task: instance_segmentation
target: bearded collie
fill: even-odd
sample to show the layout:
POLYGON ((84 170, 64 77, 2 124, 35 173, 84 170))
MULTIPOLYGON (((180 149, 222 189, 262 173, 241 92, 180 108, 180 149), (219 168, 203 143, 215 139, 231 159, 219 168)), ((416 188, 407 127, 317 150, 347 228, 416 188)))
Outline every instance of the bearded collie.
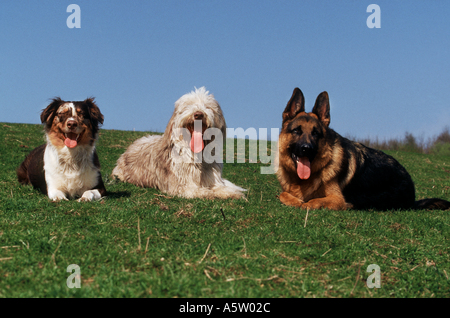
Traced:
POLYGON ((79 201, 88 201, 97 200, 106 195, 106 190, 101 177, 99 159, 95 147, 95 142, 98 138, 99 124, 103 124, 104 118, 93 98, 89 98, 83 101, 64 101, 57 97, 41 112, 41 120, 44 126, 47 143, 36 148, 28 155, 17 170, 18 181, 22 184, 30 184, 39 189, 53 201, 67 200, 71 198, 80 197, 79 201))
POLYGON ((125 153, 119 158, 112 174, 122 181, 134 184, 143 187, 152 187, 169 194, 186 198, 225 199, 229 198, 236 199, 244 198, 243 189, 222 177, 223 162, 214 160, 216 153, 222 153, 223 146, 226 136, 226 123, 220 106, 213 96, 203 87, 202 87, 184 95, 176 102, 174 111, 163 136, 155 135, 142 137, 129 146, 125 153))

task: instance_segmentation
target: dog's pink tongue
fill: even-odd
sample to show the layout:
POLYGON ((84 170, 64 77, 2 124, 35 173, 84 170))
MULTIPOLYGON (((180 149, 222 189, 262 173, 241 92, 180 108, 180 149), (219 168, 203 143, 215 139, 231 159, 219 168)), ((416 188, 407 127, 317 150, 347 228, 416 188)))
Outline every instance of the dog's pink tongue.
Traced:
POLYGON ((310 162, 308 158, 306 157, 301 157, 297 162, 297 173, 300 179, 307 179, 309 178, 311 173, 310 162))
POLYGON ((73 133, 68 133, 66 138, 64 142, 67 147, 70 148, 75 148, 77 145, 77 139, 76 141, 77 135, 73 133))
POLYGON ((204 147, 203 137, 201 132, 193 131, 192 133, 192 137, 190 143, 191 150, 195 153, 198 153, 202 151, 204 147))

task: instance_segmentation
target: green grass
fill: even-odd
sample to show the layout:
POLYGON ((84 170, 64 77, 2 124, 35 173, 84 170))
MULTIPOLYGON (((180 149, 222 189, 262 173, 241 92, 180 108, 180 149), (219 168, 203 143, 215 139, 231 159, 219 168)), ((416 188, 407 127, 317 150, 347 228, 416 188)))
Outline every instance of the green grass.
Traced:
MULTIPOLYGON (((15 170, 30 151, 44 141, 42 127, 38 125, 0 123, 0 289, 0 297, 337 297, 450 297, 450 211, 444 211, 310 211, 305 227, 306 211, 281 205, 277 197, 281 190, 275 175, 261 175, 258 163, 224 164, 224 177, 248 190, 247 200, 211 200, 171 198, 154 189, 144 189, 112 180, 109 176, 117 159, 130 143, 146 133, 102 130, 97 146, 108 196, 99 202, 83 203, 72 201, 54 203, 31 187, 18 185, 15 170), (369 289, 365 283, 370 274, 365 271, 370 264, 378 264, 381 270, 381 289, 369 289), (81 267, 81 289, 70 289, 65 285, 69 274, 66 270, 71 263, 81 267)), ((417 199, 428 197, 450 198, 450 168, 449 157, 397 152, 389 152, 407 168, 416 184, 417 199)))

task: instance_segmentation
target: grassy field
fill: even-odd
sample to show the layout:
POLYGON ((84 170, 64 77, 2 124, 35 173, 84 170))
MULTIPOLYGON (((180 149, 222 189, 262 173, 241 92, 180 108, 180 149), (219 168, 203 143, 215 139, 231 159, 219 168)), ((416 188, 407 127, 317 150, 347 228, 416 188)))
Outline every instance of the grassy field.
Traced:
MULTIPOLYGON (((130 143, 146 133, 102 130, 97 146, 108 196, 99 202, 83 203, 72 201, 54 203, 31 187, 18 185, 15 171, 28 152, 44 142, 42 127, 38 125, 0 123, 0 297, 275 297, 450 297, 450 211, 346 211, 332 212, 324 210, 310 211, 306 220, 306 211, 281 205, 277 197, 282 192, 275 175, 260 175, 260 163, 224 164, 224 177, 248 190, 246 200, 206 200, 171 198, 154 189, 144 189, 112 180, 109 176, 117 159, 130 143), (81 272, 81 288, 67 288, 66 281, 70 274, 66 268, 71 264, 79 265, 81 272), (367 288, 366 281, 369 276, 367 269, 370 264, 378 264, 381 274, 381 288, 367 288)), ((450 198, 450 157, 418 154, 397 151, 389 153, 399 160, 411 174, 416 186, 417 199, 428 197, 450 198)))

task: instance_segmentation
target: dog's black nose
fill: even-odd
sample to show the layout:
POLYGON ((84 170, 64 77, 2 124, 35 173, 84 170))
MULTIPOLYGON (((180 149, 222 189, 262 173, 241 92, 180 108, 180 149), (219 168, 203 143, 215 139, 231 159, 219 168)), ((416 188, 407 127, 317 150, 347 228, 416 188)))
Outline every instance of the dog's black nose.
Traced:
POLYGON ((313 147, 309 144, 304 144, 302 145, 301 146, 301 150, 304 151, 308 151, 313 147))
POLYGON ((77 127, 77 123, 78 122, 71 120, 67 122, 67 126, 69 129, 73 129, 77 127))
POLYGON ((313 146, 310 144, 302 144, 300 147, 300 156, 309 156, 313 151, 313 146))
POLYGON ((194 114, 194 119, 198 120, 202 120, 204 116, 202 112, 197 112, 195 113, 194 114))

